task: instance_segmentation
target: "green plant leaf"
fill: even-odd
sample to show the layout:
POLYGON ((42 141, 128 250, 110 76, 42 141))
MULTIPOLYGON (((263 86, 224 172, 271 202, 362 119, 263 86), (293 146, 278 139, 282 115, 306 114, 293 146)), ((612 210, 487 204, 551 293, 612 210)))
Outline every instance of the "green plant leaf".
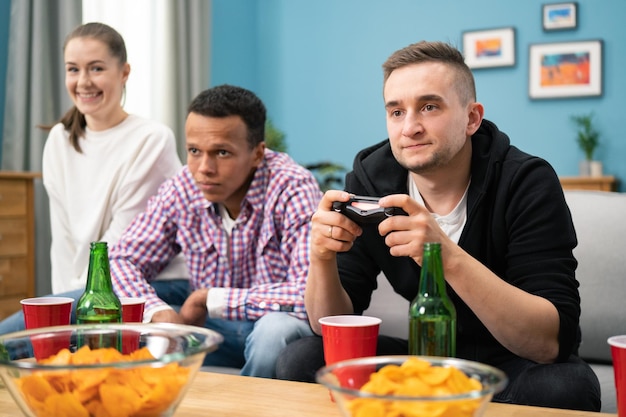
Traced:
POLYGON ((322 162, 310 163, 303 166, 308 169, 313 173, 317 180, 321 190, 325 192, 331 189, 343 189, 343 184, 346 168, 339 164, 328 161, 320 161, 322 162))
POLYGON ((593 112, 587 113, 589 114, 575 115, 571 116, 572 120, 578 129, 577 133, 576 140, 580 148, 583 152, 587 160, 592 160, 596 149, 599 144, 599 133, 595 127, 593 121, 593 112))
POLYGON ((269 118, 268 120, 267 118, 265 126, 265 141, 266 147, 272 150, 279 152, 287 152, 286 137, 285 133, 278 129, 269 118))

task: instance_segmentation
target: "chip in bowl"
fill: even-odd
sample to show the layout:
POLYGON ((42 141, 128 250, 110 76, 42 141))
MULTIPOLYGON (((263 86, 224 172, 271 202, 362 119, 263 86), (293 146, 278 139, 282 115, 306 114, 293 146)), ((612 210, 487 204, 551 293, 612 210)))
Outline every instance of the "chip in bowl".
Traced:
POLYGON ((416 356, 383 356, 345 360, 325 367, 317 372, 315 380, 330 389, 332 396, 345 417, 478 417, 482 415, 493 394, 500 391, 507 382, 506 376, 500 371, 487 365, 455 358, 420 357, 416 356))
POLYGON ((202 365, 205 355, 215 350, 222 341, 222 336, 212 330, 199 327, 165 323, 109 323, 105 324, 59 326, 28 330, 0 336, 0 377, 26 417, 171 417, 182 400, 191 382, 202 365), (78 345, 79 337, 85 334, 96 337, 107 337, 131 336, 138 341, 136 349, 124 354, 113 348, 92 348, 78 345), (33 342, 60 342, 53 344, 61 346, 61 339, 64 345, 43 360, 37 360, 33 354, 33 342))

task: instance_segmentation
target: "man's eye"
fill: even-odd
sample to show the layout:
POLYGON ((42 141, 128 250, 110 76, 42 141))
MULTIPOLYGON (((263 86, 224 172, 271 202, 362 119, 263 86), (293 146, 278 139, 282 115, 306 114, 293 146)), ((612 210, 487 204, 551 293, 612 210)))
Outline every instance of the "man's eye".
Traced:
POLYGON ((402 112, 398 110, 394 110, 392 113, 392 116, 397 117, 401 116, 402 114, 402 112))
POLYGON ((432 111, 436 109, 436 106, 432 104, 428 104, 424 106, 424 110, 427 111, 432 111))

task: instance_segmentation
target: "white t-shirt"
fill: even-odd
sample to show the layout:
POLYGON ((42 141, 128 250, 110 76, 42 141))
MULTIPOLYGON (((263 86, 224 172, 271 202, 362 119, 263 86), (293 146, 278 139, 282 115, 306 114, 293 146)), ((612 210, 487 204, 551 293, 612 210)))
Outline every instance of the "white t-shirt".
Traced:
MULTIPOLYGON (((93 131, 88 129, 79 141, 83 153, 78 153, 69 143, 69 135, 62 124, 55 125, 50 132, 44 148, 42 168, 44 185, 50 200, 52 289, 54 294, 84 288, 88 269, 90 243, 94 241, 106 241, 110 246, 116 242, 135 216, 144 210, 149 197, 155 194, 159 185, 182 167, 178 157, 173 132, 165 125, 130 114, 125 120, 116 126, 103 131, 93 131)), ((160 274, 159 278, 189 278, 183 258, 179 256, 160 274)))
MULTIPOLYGON (((206 302, 208 314, 210 318, 222 318, 227 305, 227 296, 225 288, 213 287, 208 293, 206 302)), ((236 220, 232 218, 223 204, 218 204, 219 211, 222 222, 222 226, 230 240, 232 235, 232 231, 236 222, 236 220)))
MULTIPOLYGON (((455 208, 450 213, 443 215, 432 213, 431 214, 436 221, 449 238, 458 244, 459 239, 467 219, 467 195, 469 187, 469 183, 463 196, 455 208)), ((410 174, 408 176, 408 182, 409 196, 425 207, 425 203, 417 187, 410 174)))

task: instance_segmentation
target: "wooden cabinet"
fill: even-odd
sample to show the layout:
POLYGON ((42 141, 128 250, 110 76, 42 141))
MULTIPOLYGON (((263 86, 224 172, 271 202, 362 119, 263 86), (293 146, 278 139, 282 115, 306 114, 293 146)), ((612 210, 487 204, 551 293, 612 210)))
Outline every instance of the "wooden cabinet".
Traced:
POLYGON ((604 176, 602 177, 560 177, 560 181, 564 190, 585 190, 608 191, 616 191, 617 182, 614 176, 604 176))
POLYGON ((19 301, 24 298, 35 296, 35 258, 34 235, 35 231, 34 202, 34 180, 41 175, 37 173, 24 173, 0 171, 0 320, 17 311, 21 308, 19 301))

